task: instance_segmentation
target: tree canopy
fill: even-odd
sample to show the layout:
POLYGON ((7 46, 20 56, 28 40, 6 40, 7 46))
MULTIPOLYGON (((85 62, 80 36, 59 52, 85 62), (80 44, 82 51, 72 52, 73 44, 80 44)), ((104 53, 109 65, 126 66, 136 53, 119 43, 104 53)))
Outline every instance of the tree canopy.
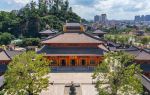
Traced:
POLYGON ((0 33, 0 45, 6 45, 10 44, 11 40, 14 39, 14 36, 9 33, 5 32, 6 33, 0 33))
POLYGON ((132 64, 133 60, 133 58, 132 56, 122 52, 111 52, 105 55, 105 59, 98 67, 95 71, 93 78, 97 80, 96 83, 96 87, 99 93, 99 95, 132 95, 141 94, 143 90, 143 87, 141 83, 141 80, 139 79, 141 75, 141 70, 139 66, 139 65, 132 64))
POLYGON ((13 59, 8 66, 8 70, 6 72, 4 76, 5 77, 5 81, 4 92, 8 95, 38 95, 42 90, 47 88, 49 84, 48 77, 45 76, 49 73, 50 67, 49 69, 49 64, 47 60, 43 58, 43 56, 39 54, 37 54, 33 52, 26 52, 22 54, 17 56, 14 58, 13 59))
POLYGON ((45 29, 46 25, 49 25, 50 27, 51 28, 56 29, 60 31, 62 31, 62 26, 66 21, 71 22, 80 22, 80 20, 86 21, 80 17, 75 13, 73 12, 71 7, 69 7, 69 3, 68 0, 39 0, 38 3, 32 1, 24 7, 19 10, 14 10, 10 12, 0 11, 0 32, 3 32, 7 31, 12 34, 16 37, 22 36, 27 37, 40 37, 39 33, 38 32, 45 29))
POLYGON ((38 38, 23 38, 21 42, 15 44, 15 45, 23 47, 30 46, 40 46, 40 39, 38 38))

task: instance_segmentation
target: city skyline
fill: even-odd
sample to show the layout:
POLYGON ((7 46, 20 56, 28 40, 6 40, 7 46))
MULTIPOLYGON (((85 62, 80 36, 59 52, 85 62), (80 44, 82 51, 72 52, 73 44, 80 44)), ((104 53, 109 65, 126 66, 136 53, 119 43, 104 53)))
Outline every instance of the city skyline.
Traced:
MULTIPOLYGON (((88 20, 93 20, 93 17, 96 15, 105 14, 103 13, 107 14, 108 18, 108 19, 123 20, 134 20, 134 17, 137 15, 145 15, 150 14, 149 12, 150 10, 150 5, 149 0, 143 0, 145 1, 139 0, 117 0, 119 1, 113 0, 69 0, 70 4, 70 5, 73 9, 73 11, 83 18, 87 19, 88 20)), ((21 8, 31 1, 32 0, 2 0, 4 1, 0 1, 0 10, 9 11, 19 9, 21 8)), ((39 0, 35 0, 33 1, 37 1, 39 0)))

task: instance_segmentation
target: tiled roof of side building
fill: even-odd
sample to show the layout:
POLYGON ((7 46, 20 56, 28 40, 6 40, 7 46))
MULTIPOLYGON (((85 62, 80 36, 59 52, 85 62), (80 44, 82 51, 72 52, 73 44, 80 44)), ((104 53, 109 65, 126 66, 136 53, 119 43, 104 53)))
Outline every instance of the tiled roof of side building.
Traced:
POLYGON ((91 35, 84 32, 72 32, 74 33, 70 32, 72 33, 68 32, 64 32, 66 33, 62 33, 56 36, 50 38, 44 41, 41 42, 44 43, 103 43, 104 41, 98 38, 96 38, 93 36, 91 36, 91 35))
POLYGON ((150 53, 147 52, 143 50, 136 56, 136 58, 134 59, 139 60, 145 60, 150 61, 150 53))
POLYGON ((136 57, 137 55, 138 57, 138 54, 142 51, 140 50, 134 50, 130 51, 124 51, 136 57))
POLYGON ((130 46, 129 48, 123 49, 119 49, 120 51, 124 51, 136 57, 140 52, 142 50, 134 46, 130 46))
POLYGON ((101 30, 97 30, 92 33, 97 34, 106 34, 106 32, 104 32, 101 30))
POLYGON ((23 51, 16 51, 12 50, 14 51, 8 50, 6 50, 6 52, 11 58, 15 57, 15 56, 23 53, 23 51))
POLYGON ((112 42, 113 41, 107 41, 108 46, 111 47, 119 47, 120 45, 120 44, 112 42))
POLYGON ((44 30, 38 33, 43 34, 56 34, 57 32, 53 30, 51 30, 47 29, 49 30, 44 30))
POLYGON ((78 56, 83 55, 81 56, 88 55, 86 56, 91 55, 100 56, 104 54, 104 50, 99 48, 76 48, 72 47, 64 48, 58 48, 54 47, 56 48, 48 46, 44 46, 41 50, 36 53, 43 53, 47 55, 59 55, 60 57, 60 55, 64 56, 75 55, 80 55, 78 56))
POLYGON ((0 52, 0 61, 10 61, 11 59, 7 53, 4 51, 4 50, 0 52))

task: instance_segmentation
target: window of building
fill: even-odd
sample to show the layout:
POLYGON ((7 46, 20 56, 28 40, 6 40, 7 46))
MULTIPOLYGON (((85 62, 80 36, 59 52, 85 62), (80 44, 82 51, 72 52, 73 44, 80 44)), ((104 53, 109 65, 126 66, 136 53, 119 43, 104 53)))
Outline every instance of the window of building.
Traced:
POLYGON ((86 65, 86 60, 82 59, 81 62, 82 66, 86 65))
POLYGON ((66 66, 66 60, 64 59, 62 60, 61 61, 61 66, 66 66))
POLYGON ((90 59, 90 64, 94 65, 95 63, 96 65, 96 62, 93 58, 91 61, 90 59))
POLYGON ((71 66, 75 66, 76 62, 76 60, 72 59, 71 62, 71 66))

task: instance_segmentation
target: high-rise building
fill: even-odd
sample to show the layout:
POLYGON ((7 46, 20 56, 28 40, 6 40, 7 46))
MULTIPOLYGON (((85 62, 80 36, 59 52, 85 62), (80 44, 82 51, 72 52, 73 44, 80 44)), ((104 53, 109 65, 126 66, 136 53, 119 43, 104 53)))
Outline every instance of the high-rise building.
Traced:
POLYGON ((141 19, 140 15, 135 16, 135 20, 134 18, 135 22, 140 22, 141 20, 141 19))
POLYGON ((102 18, 98 15, 97 15, 95 16, 94 17, 94 22, 100 22, 100 18, 102 18))
POLYGON ((103 24, 106 24, 107 20, 107 15, 105 14, 100 14, 102 15, 98 15, 94 16, 94 22, 99 22, 103 24))
POLYGON ((106 23, 107 19, 107 15, 106 14, 102 14, 101 17, 101 21, 102 23, 106 23))
POLYGON ((150 15, 141 15, 142 16, 139 15, 134 17, 136 18, 134 19, 136 23, 137 22, 146 21, 150 21, 150 15))
POLYGON ((141 21, 145 21, 145 16, 143 14, 141 17, 141 21))
POLYGON ((150 15, 146 15, 145 17, 145 21, 150 21, 150 15))

